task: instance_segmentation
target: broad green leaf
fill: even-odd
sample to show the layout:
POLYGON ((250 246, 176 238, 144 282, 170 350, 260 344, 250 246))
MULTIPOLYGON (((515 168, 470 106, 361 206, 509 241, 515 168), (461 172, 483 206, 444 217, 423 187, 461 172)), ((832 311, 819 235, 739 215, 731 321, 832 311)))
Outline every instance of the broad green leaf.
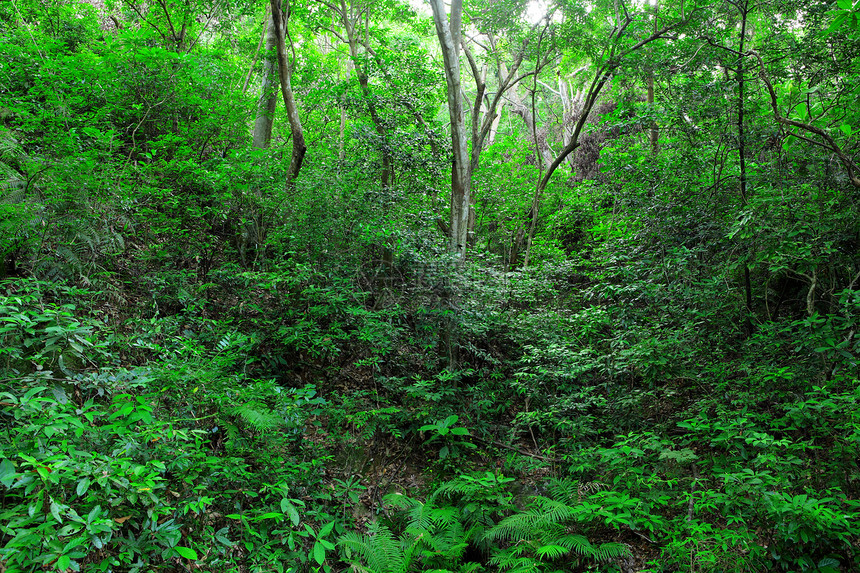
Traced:
POLYGON ((91 510, 87 516, 86 523, 90 524, 101 514, 102 510, 99 504, 91 510))
POLYGON ((198 556, 195 550, 186 547, 180 546, 175 546, 174 548, 179 555, 184 558, 191 560, 197 560, 198 556))
POLYGON ((71 558, 66 555, 62 555, 57 559, 56 566, 58 570, 63 571, 67 570, 71 564, 71 558))
POLYGON ((89 478, 85 477, 77 482, 76 492, 78 496, 82 496, 87 492, 91 482, 89 478))
POLYGON ((64 545, 63 553, 68 553, 70 550, 80 546, 85 546, 87 539, 84 535, 71 540, 64 545))
POLYGON ((848 16, 850 14, 847 12, 842 12, 837 16, 824 33, 825 36, 832 34, 833 32, 841 26, 848 16))
POLYGON ((325 537, 329 535, 333 529, 333 528, 335 524, 334 522, 329 522, 321 528, 318 537, 325 537))
POLYGON ((51 501, 50 506, 50 512, 53 517, 60 523, 62 523, 62 519, 60 515, 60 506, 55 501, 51 501))
POLYGON ((852 127, 848 124, 841 124, 840 129, 845 135, 850 136, 852 133, 852 127))
POLYGON ((16 475, 14 464, 9 460, 4 458, 0 463, 0 484, 1 484, 8 488, 12 485, 16 475))
POLYGON ((321 566, 325 560, 325 549, 320 542, 315 542, 313 549, 313 555, 316 562, 321 566))

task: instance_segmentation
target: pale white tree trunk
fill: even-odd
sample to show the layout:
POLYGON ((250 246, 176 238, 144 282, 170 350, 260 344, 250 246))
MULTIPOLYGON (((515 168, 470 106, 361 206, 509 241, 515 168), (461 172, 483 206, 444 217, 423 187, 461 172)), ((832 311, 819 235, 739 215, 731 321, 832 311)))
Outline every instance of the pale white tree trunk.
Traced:
POLYGON ((267 26, 263 64, 263 76, 260 95, 257 108, 257 113, 253 133, 253 146, 261 149, 268 148, 271 140, 274 117, 277 105, 278 73, 276 61, 277 38, 274 21, 270 12, 267 22, 267 26))

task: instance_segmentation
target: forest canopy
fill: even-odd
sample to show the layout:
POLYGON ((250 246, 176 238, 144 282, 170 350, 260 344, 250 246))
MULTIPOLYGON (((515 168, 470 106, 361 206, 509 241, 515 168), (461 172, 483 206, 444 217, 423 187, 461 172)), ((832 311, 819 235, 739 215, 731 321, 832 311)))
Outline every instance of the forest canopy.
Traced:
POLYGON ((856 572, 860 564, 860 3, 853 0, 545 0, 11 0, 0 9, 0 572, 526 572, 856 572))

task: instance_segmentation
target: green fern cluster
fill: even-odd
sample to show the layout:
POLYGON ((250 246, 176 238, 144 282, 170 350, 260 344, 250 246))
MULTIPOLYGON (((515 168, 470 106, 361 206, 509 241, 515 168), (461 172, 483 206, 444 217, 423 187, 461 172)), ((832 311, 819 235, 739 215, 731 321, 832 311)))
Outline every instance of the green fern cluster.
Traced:
POLYGON ((581 488, 576 482, 553 480, 548 484, 551 497, 534 496, 525 511, 508 516, 484 535, 486 539, 505 542, 507 546, 494 553, 490 563, 498 565, 502 570, 515 572, 532 571, 543 571, 546 564, 563 559, 577 563, 592 562, 604 562, 629 555, 629 549, 625 544, 612 542, 594 545, 584 535, 573 532, 573 525, 583 519, 582 512, 577 509, 581 488))
POLYGON ((535 496, 525 510, 517 511, 504 487, 510 479, 491 476, 462 476, 441 486, 424 502, 398 494, 386 496, 385 501, 398 512, 391 526, 374 523, 366 535, 353 532, 345 534, 339 541, 342 556, 354 572, 369 573, 448 572, 471 572, 485 569, 481 563, 464 561, 467 548, 471 545, 480 549, 490 563, 501 570, 521 573, 566 570, 565 566, 608 561, 629 555, 629 547, 620 543, 593 544, 583 535, 574 531, 574 525, 582 519, 582 512, 577 506, 581 488, 576 482, 556 481, 547 484, 551 497, 535 496), (492 520, 501 513, 500 507, 509 515, 497 523, 492 520), (436 503, 441 499, 447 499, 448 505, 436 503))
MULTIPOLYGON (((439 507, 429 501, 425 503, 399 494, 393 494, 385 497, 386 502, 395 509, 399 509, 403 520, 401 534, 397 536, 385 525, 375 523, 370 526, 367 535, 349 532, 340 538, 339 542, 344 560, 349 563, 352 571, 367 573, 406 573, 410 571, 434 571, 438 573, 449 571, 446 567, 460 562, 474 534, 474 529, 466 528, 460 520, 458 508, 450 506, 439 507)), ((464 572, 477 571, 479 564, 474 563, 465 565, 456 570, 464 572)))

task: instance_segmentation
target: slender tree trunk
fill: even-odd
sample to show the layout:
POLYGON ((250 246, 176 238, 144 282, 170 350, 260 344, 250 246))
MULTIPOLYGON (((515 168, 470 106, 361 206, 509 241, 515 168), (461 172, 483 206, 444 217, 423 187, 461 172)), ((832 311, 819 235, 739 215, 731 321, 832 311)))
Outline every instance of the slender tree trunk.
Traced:
POLYGON ((258 101, 257 112, 253 133, 253 146, 262 149, 268 148, 271 140, 274 117, 277 105, 277 92, 278 72, 276 65, 277 36, 274 19, 270 13, 267 23, 265 46, 265 52, 263 62, 263 77, 261 87, 260 97, 258 101))
MULTIPOLYGON (((750 9, 749 2, 742 0, 735 5, 741 16, 741 24, 736 75, 738 86, 738 118, 737 122, 738 136, 738 150, 740 171, 739 188, 743 204, 747 205, 747 185, 744 114, 745 110, 745 53, 748 17, 750 9)), ((754 327, 752 320, 753 316, 753 299, 749 264, 746 260, 743 265, 746 309, 745 328, 749 336, 753 333, 754 327)))
POLYGON ((447 16, 443 0, 430 0, 435 26, 442 50, 447 90, 447 97, 451 129, 453 159, 452 164, 452 184, 449 251, 456 256, 458 266, 462 267, 465 263, 470 206, 471 177, 460 76, 459 48, 460 44, 460 26, 462 10, 462 0, 452 1, 450 24, 447 16))
MULTIPOLYGON (((360 41, 356 29, 356 22, 360 20, 360 16, 351 19, 350 13, 345 0, 341 0, 338 12, 346 32, 346 38, 349 48, 349 52, 362 94, 366 104, 375 130, 378 136, 382 161, 381 178, 381 184, 383 188, 387 188, 392 184, 393 174, 393 163, 388 144, 388 137, 386 128, 376 106, 370 86, 366 63, 362 63, 358 49, 360 41)), ((369 7, 362 11, 368 16, 369 7)))
MULTIPOLYGON (((647 101, 649 108, 653 114, 654 106, 654 71, 653 62, 648 72, 647 85, 647 101)), ((649 137, 652 153, 656 154, 658 151, 658 146, 659 132, 656 120, 652 120, 649 132, 649 137)), ((654 6, 653 23, 653 33, 657 32, 658 3, 655 2, 654 6)))
MULTIPOLYGON (((345 158, 345 136, 347 121, 347 112, 345 107, 340 107, 339 131, 338 148, 338 153, 339 161, 343 162, 345 158)), ((346 81, 349 81, 351 72, 350 68, 351 64, 351 60, 347 60, 346 64, 345 77, 346 81)))
POLYGON ((736 75, 738 86, 738 119, 737 123, 738 133, 738 149, 740 168, 740 192, 743 203, 747 204, 747 187, 745 153, 745 135, 744 116, 745 108, 744 104, 745 100, 745 81, 744 70, 745 54, 744 54, 746 35, 747 19, 749 11, 747 2, 744 2, 737 5, 741 13, 742 22, 740 34, 738 63, 737 66, 736 75))
POLYGON ((531 141, 540 157, 544 167, 551 165, 554 156, 543 136, 539 135, 534 116, 530 107, 522 99, 516 87, 509 92, 508 99, 511 105, 511 113, 520 116, 525 124, 531 141))
POLYGON ((292 145, 292 152, 291 161, 287 175, 287 187, 292 188, 302 166, 304 157, 307 149, 297 106, 291 86, 292 69, 287 60, 286 47, 287 26, 289 18, 289 5, 288 3, 286 17, 281 7, 281 0, 270 0, 277 43, 277 54, 278 70, 281 90, 291 131, 292 145))

